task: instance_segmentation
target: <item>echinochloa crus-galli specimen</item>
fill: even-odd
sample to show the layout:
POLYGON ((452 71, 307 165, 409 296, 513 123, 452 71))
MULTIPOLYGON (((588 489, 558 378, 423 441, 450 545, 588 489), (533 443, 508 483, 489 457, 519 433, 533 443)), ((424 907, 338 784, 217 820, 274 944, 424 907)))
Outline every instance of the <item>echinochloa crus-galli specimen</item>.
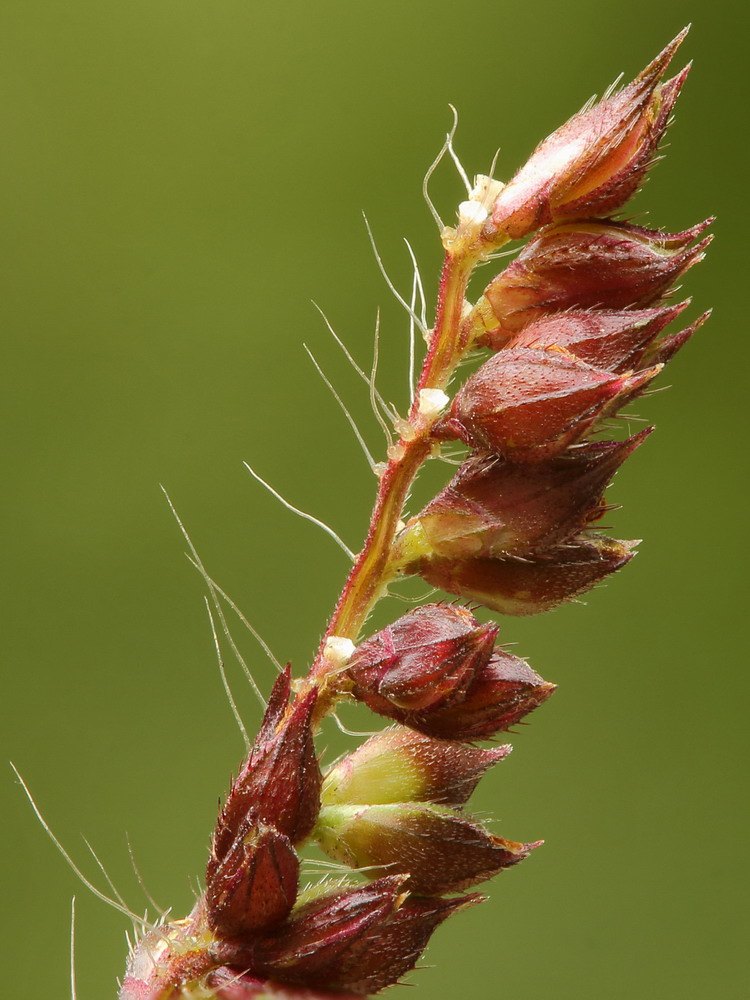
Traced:
POLYGON ((689 69, 667 74, 684 31, 631 82, 586 107, 541 143, 507 184, 480 174, 459 206, 455 227, 440 226, 445 257, 432 326, 411 307, 413 329, 421 326, 428 346, 405 418, 371 392, 393 435, 384 460, 375 466, 379 481, 370 525, 311 664, 296 680, 286 666, 271 689, 262 724, 224 798, 210 844, 203 889, 190 915, 145 925, 130 954, 119 1000, 355 1000, 396 984, 417 964, 435 928, 459 911, 483 902, 477 886, 528 858, 540 844, 501 839, 466 809, 480 778, 511 752, 501 735, 549 699, 555 687, 499 643, 500 626, 475 618, 479 606, 504 615, 534 615, 581 596, 634 558, 636 542, 608 537, 597 524, 611 505, 606 490, 619 467, 649 438, 650 428, 628 437, 618 416, 650 387, 707 316, 670 330, 690 302, 674 302, 672 289, 707 250, 706 221, 673 233, 636 224, 623 213, 654 162, 689 69), (321 722, 344 700, 358 700, 386 721, 383 730, 323 769, 315 741, 321 722), (365 630, 370 612, 387 590, 412 575, 447 595, 412 609, 372 635, 365 630), (406 509, 411 488, 422 465, 447 453, 461 457, 449 482, 416 513, 406 509), (312 841, 331 859, 337 875, 304 888, 301 851, 312 841), (477 265, 499 266, 506 264, 479 293, 468 290, 477 265), (461 383, 456 376, 465 360, 473 360, 472 374, 461 383))

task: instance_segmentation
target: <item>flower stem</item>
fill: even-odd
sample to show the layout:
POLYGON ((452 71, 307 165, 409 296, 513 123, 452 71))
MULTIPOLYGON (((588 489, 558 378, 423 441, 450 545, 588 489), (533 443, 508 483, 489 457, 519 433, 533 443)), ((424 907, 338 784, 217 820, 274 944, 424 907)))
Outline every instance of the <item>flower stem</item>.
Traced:
POLYGON ((336 683, 339 664, 326 657, 326 641, 333 636, 356 641, 371 610, 383 594, 394 573, 389 563, 394 541, 405 502, 418 471, 431 452, 433 445, 432 430, 438 415, 420 410, 420 392, 424 389, 446 389, 458 364, 471 344, 462 323, 462 313, 468 281, 481 252, 467 240, 447 250, 441 276, 435 326, 407 421, 397 427, 400 440, 389 449, 388 461, 382 474, 366 540, 349 575, 302 690, 318 686, 318 721, 330 711, 340 694, 336 683))

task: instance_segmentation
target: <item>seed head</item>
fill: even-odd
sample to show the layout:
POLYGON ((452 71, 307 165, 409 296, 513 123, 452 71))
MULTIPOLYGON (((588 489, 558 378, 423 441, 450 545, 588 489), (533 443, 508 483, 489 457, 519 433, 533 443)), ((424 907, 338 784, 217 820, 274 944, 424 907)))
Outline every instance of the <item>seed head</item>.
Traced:
POLYGON ((689 71, 689 65, 671 80, 661 82, 667 67, 687 32, 686 28, 630 84, 576 115, 539 145, 528 161, 501 192, 494 204, 491 219, 485 227, 484 235, 495 240, 499 234, 515 239, 525 236, 546 224, 567 219, 609 215, 622 207, 641 185, 668 124, 673 107, 689 71))
POLYGON ((459 807, 466 803, 483 774, 491 767, 510 753, 510 745, 481 749, 442 739, 435 739, 401 726, 386 729, 367 741, 355 751, 341 759, 325 776, 321 794, 322 807, 341 805, 384 804, 403 802, 428 802, 459 807))
POLYGON ((580 360, 598 368, 620 373, 637 368, 644 362, 650 347, 663 329, 689 305, 689 300, 674 306, 635 310, 588 310, 553 313, 536 320, 512 339, 512 346, 530 348, 561 348, 570 352, 580 360))
POLYGON ((217 994, 230 1000, 239 1000, 260 995, 292 1000, 324 1000, 328 990, 370 993, 392 984, 414 966, 434 929, 452 913, 480 901, 482 897, 475 895, 448 900, 410 897, 402 890, 407 878, 402 875, 389 875, 363 886, 335 891, 317 890, 312 899, 296 908, 286 922, 271 935, 259 938, 253 942, 229 941, 220 943, 215 952, 222 957, 223 971, 217 970, 208 977, 212 987, 229 988, 227 968, 245 969, 251 964, 254 975, 248 978, 246 992, 217 994), (311 991, 302 993, 293 988, 297 985, 311 991))
POLYGON ((472 447, 499 455, 514 462, 537 462, 559 455, 586 435, 598 421, 621 408, 636 388, 640 390, 662 370, 657 366, 637 375, 612 373, 587 364, 563 349, 511 347, 494 355, 471 377, 457 394, 440 430, 445 436, 459 437, 472 447))
POLYGON ((535 845, 506 841, 489 834, 485 829, 446 807, 424 803, 407 802, 378 805, 335 805, 321 809, 315 836, 322 849, 336 860, 353 867, 368 869, 368 874, 377 875, 385 871, 401 871, 408 875, 406 886, 410 891, 421 894, 437 894, 463 890, 491 878, 503 869, 522 861, 535 845))
MULTIPOLYGON (((645 440, 650 428, 624 441, 591 440, 607 420, 644 390, 707 316, 674 335, 662 333, 689 303, 664 304, 678 278, 704 255, 707 221, 674 235, 611 218, 643 182, 688 71, 663 80, 684 31, 633 82, 581 112, 542 143, 508 185, 481 175, 458 211, 457 229, 445 228, 432 204, 447 254, 425 363, 418 379, 410 372, 413 400, 407 420, 396 415, 364 373, 374 408, 390 415, 399 440, 388 448, 388 464, 376 464, 344 407, 379 481, 378 496, 365 544, 355 561, 307 678, 292 687, 289 667, 277 678, 258 734, 220 811, 206 872, 206 890, 185 920, 164 920, 133 947, 120 1000, 356 1000, 398 982, 416 964, 435 926, 481 896, 439 897, 475 886, 525 858, 538 844, 501 840, 463 810, 483 773, 510 753, 508 744, 485 750, 469 745, 509 730, 556 690, 524 661, 495 646, 498 626, 482 623, 466 608, 437 602, 411 611, 356 646, 357 637, 376 601, 398 575, 419 575, 435 588, 508 615, 530 615, 548 610, 585 592, 632 559, 636 543, 606 538, 592 528, 607 509, 603 493, 624 460, 645 440), (385 718, 397 721, 320 774, 312 733, 324 717, 345 697, 355 697, 385 718), (470 452, 449 484, 404 525, 404 504, 420 465, 448 439, 464 441, 470 452), (301 862, 294 848, 308 838, 367 883, 340 880, 298 890, 301 862), (473 306, 465 300, 471 271, 510 239, 532 238, 473 306), (450 399, 446 391, 461 362, 477 347, 495 351, 450 399)), ((444 146, 471 187, 453 150, 451 133, 444 146)), ((396 293, 421 328, 415 309, 396 293)), ((415 269, 414 295, 423 285, 415 269)))
POLYGON ((462 700, 439 711, 411 716, 407 724, 426 733, 446 739, 470 742, 494 738, 499 732, 505 732, 549 698, 556 686, 545 681, 524 660, 497 649, 489 662, 477 676, 462 700))
POLYGON ((694 242, 710 223, 710 219, 678 234, 672 234, 608 220, 597 220, 549 226, 529 242, 514 261, 489 284, 470 317, 480 342, 488 342, 497 350, 534 321, 550 314, 570 310, 603 309, 607 310, 642 309, 659 303, 673 285, 689 268, 702 259, 711 237, 694 242))
MULTIPOLYGON (((346 989, 341 972, 369 929, 381 924, 393 913, 404 900, 403 886, 406 880, 403 875, 389 875, 367 885, 333 892, 320 892, 317 897, 297 907, 286 922, 272 934, 259 939, 251 945, 248 960, 254 971, 282 981, 314 987, 346 989)), ((231 964, 238 964, 239 954, 231 964)))
POLYGON ((408 561, 420 555, 460 558, 484 556, 524 555, 547 548, 576 533, 601 514, 604 490, 621 464, 649 436, 650 428, 624 442, 590 442, 568 450, 553 459, 532 463, 517 463, 482 454, 472 457, 462 465, 453 480, 417 515, 409 521, 399 540, 397 557, 408 561))
POLYGON ((290 672, 288 668, 277 678, 259 734, 231 788, 218 820, 207 870, 208 882, 242 831, 247 831, 246 821, 250 816, 255 822, 271 826, 294 844, 305 838, 314 825, 319 805, 320 775, 310 724, 317 695, 314 689, 287 711, 290 686, 290 672))
POLYGON ((423 710, 448 702, 466 688, 478 668, 489 659, 497 632, 496 626, 481 625, 466 609, 432 603, 413 610, 360 645, 350 659, 348 672, 355 685, 355 695, 375 709, 384 700, 396 709, 411 711, 423 710))
POLYGON ((290 841, 276 830, 250 818, 240 832, 231 848, 218 865, 207 883, 206 898, 207 921, 212 930, 224 936, 232 936, 256 933, 282 921, 290 912, 297 896, 299 861, 290 841))
MULTIPOLYGON (((327 973, 323 968, 314 970, 314 978, 327 978, 333 992, 320 987, 295 986, 278 980, 264 981, 244 972, 240 967, 222 966, 207 977, 206 986, 215 992, 216 1000, 336 1000, 361 1000, 362 995, 368 995, 392 985, 415 966, 435 929, 451 915, 482 901, 483 897, 477 894, 448 899, 408 896, 386 917, 361 930, 359 937, 349 941, 327 973)), ((284 977, 283 967, 278 974, 284 977)))
POLYGON ((351 956, 347 968, 342 969, 348 987, 364 994, 374 993, 398 982, 404 974, 414 968, 435 929, 451 915, 483 901, 484 897, 476 893, 449 899, 410 896, 379 926, 364 937, 357 953, 351 956))
POLYGON ((409 570, 418 573, 431 585, 468 600, 476 601, 493 610, 510 615, 529 615, 547 611, 584 593, 626 564, 634 555, 637 542, 612 540, 603 536, 584 533, 561 545, 529 557, 483 558, 452 560, 442 558, 421 558, 409 570))

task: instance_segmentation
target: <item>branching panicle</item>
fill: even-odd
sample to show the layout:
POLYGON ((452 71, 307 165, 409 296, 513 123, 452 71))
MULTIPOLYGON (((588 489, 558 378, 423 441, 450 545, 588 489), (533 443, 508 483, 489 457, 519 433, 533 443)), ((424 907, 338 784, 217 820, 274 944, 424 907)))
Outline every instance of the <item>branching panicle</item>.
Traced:
MULTIPOLYGON (((276 678, 257 737, 250 739, 226 685, 248 751, 224 802, 212 838, 203 892, 185 920, 138 921, 141 938, 132 949, 119 1000, 357 1000, 396 983, 415 966, 436 927, 454 913, 483 899, 465 892, 528 857, 539 844, 500 839, 464 809, 481 776, 508 756, 510 745, 478 748, 476 742, 497 738, 547 700, 556 687, 497 644, 499 626, 481 623, 463 603, 435 602, 416 607, 372 635, 363 634, 370 612, 397 579, 415 575, 458 600, 510 615, 534 615, 576 598, 631 560, 636 543, 602 535, 599 519, 613 507, 604 494, 617 470, 651 433, 608 438, 621 410, 645 391, 708 314, 678 333, 663 333, 689 303, 668 303, 676 282, 705 255, 707 222, 673 235, 613 218, 642 184, 653 162, 688 71, 663 79, 684 31, 630 85, 612 87, 541 143, 507 185, 483 174, 470 181, 453 147, 457 117, 422 188, 446 251, 432 329, 427 328, 424 285, 410 244, 413 278, 407 299, 392 284, 367 225, 379 269, 409 318, 409 413, 400 418, 376 390, 379 322, 369 377, 331 331, 365 384, 388 444, 386 459, 378 463, 341 398, 312 355, 315 367, 341 407, 379 484, 370 525, 360 552, 354 553, 325 522, 293 506, 250 467, 250 474, 293 512, 322 528, 354 563, 307 674, 293 682, 289 665, 276 678), (359 701, 390 724, 322 773, 314 740, 322 720, 336 711, 342 700, 359 701), (405 505, 417 474, 450 441, 459 445, 454 478, 406 523, 405 505), (446 227, 428 195, 427 183, 444 156, 452 161, 467 191, 454 227, 446 227), (466 301, 470 278, 479 265, 497 266, 507 243, 528 241, 474 302, 466 301), (300 849, 311 839, 333 860, 314 865, 335 875, 302 890, 300 849), (463 362, 484 352, 483 364, 454 391, 451 386, 463 362), (421 372, 417 373, 416 329, 428 343, 421 372)), ((225 619, 222 601, 241 614, 209 577, 180 523, 209 592, 208 613, 223 682, 220 632, 244 666, 225 619)), ((133 917, 118 895, 109 904, 133 917)))

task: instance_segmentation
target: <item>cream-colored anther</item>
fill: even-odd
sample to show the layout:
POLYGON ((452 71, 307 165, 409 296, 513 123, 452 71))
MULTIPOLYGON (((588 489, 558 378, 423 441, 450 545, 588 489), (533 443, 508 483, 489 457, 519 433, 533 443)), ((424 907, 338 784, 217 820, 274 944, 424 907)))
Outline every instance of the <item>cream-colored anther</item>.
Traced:
POLYGON ((345 665, 349 660, 356 648, 355 644, 349 639, 341 636, 332 635, 327 638, 324 647, 324 655, 326 659, 335 664, 341 666, 345 665))
POLYGON ((439 389, 427 389, 420 390, 419 394, 418 409, 419 413, 429 418, 438 416, 445 408, 450 401, 450 397, 446 393, 439 389))
POLYGON ((462 202, 458 205, 459 221, 459 225, 480 225, 488 218, 489 214, 488 209, 480 202, 471 200, 462 202))
POLYGON ((414 427, 409 421, 402 418, 397 418, 394 422, 394 429, 401 439, 406 442, 412 441, 416 436, 416 431, 414 427))
POLYGON ((475 176, 474 181, 474 187, 470 195, 470 200, 485 205, 488 210, 491 207, 505 186, 504 183, 489 176, 480 174, 475 176))

